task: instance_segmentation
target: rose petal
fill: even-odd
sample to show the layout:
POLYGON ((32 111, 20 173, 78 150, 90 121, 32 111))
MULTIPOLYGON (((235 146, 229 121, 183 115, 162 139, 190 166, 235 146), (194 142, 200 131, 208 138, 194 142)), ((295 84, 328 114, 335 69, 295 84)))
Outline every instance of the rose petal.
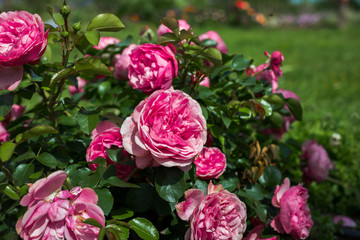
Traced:
POLYGON ((8 67, 4 67, 0 65, 0 90, 4 90, 6 89, 10 91, 11 91, 15 90, 20 83, 22 79, 23 73, 23 66, 8 67))

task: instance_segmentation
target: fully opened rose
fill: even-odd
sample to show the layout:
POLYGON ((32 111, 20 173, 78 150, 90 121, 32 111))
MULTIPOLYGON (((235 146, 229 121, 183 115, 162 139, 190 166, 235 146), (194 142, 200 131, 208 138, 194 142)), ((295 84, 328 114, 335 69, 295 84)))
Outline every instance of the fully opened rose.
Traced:
POLYGON ((160 89, 168 89, 172 86, 172 82, 173 78, 177 76, 178 72, 178 63, 172 50, 169 46, 163 46, 149 43, 139 46, 131 52, 130 57, 130 61, 128 69, 128 77, 131 85, 134 89, 138 89, 148 94, 160 89))
POLYGON ((36 64, 40 59, 46 49, 48 32, 44 30, 44 24, 39 15, 35 14, 33 15, 25 11, 17 11, 11 12, 4 12, 0 14, 0 90, 7 89, 11 91, 15 89, 19 84, 22 78, 23 72, 23 64, 36 64))
POLYGON ((183 220, 190 220, 190 227, 185 237, 186 240, 200 240, 204 239, 215 240, 221 239, 230 240, 242 239, 246 228, 246 219, 247 217, 245 204, 234 194, 229 192, 223 188, 221 184, 216 186, 210 181, 207 191, 206 197, 200 189, 190 189, 185 192, 185 201, 179 203, 175 206, 179 217, 183 220))
POLYGON ((200 105, 187 94, 179 90, 168 89, 170 90, 158 90, 144 100, 136 107, 132 116, 126 118, 121 128, 121 133, 123 137, 123 144, 126 151, 136 156, 136 166, 141 169, 152 166, 161 165, 167 167, 171 167, 175 166, 183 168, 189 168, 195 157, 202 149, 206 141, 207 132, 206 121, 202 113, 200 105))
POLYGON ((280 233, 285 233, 290 235, 294 239, 305 239, 309 236, 310 230, 313 225, 313 222, 311 218, 310 210, 307 203, 308 195, 308 191, 300 183, 298 186, 294 186, 290 187, 290 181, 287 177, 281 186, 278 185, 275 190, 275 193, 272 199, 272 203, 274 207, 280 208, 280 213, 273 219, 271 223, 271 227, 276 231, 280 233))
POLYGON ((329 174, 329 170, 334 168, 334 166, 330 159, 326 150, 322 146, 318 144, 316 140, 308 140, 302 144, 302 153, 301 158, 307 162, 307 166, 303 168, 303 179, 306 183, 310 183, 313 181, 320 182, 326 180, 329 174))
POLYGON ((61 190, 63 183, 68 175, 63 171, 58 171, 51 174, 46 178, 40 179, 30 186, 28 194, 23 197, 19 203, 23 206, 27 206, 28 208, 24 215, 19 219, 16 225, 16 230, 21 238, 30 240, 47 239, 79 239, 96 240, 100 230, 99 228, 83 223, 83 219, 94 218, 103 226, 105 226, 105 219, 104 214, 101 208, 97 206, 98 198, 94 190, 87 188, 75 187, 71 190, 61 190))

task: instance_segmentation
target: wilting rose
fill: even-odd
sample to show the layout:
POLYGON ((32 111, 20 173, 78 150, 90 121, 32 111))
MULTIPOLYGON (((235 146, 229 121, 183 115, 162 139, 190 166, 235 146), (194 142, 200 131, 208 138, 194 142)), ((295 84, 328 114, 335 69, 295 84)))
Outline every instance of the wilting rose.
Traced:
POLYGON ((131 44, 126 48, 124 49, 122 53, 115 56, 114 67, 114 77, 118 79, 125 80, 129 79, 128 78, 128 69, 130 62, 130 53, 138 46, 135 44, 131 44))
POLYGON ((76 86, 72 85, 69 86, 69 91, 71 96, 72 96, 78 93, 82 93, 84 90, 84 88, 86 84, 86 80, 80 77, 78 77, 76 78, 77 82, 77 86, 78 85, 76 89, 76 86))
MULTIPOLYGON (((120 164, 122 163, 116 163, 111 160, 106 151, 108 149, 118 148, 123 149, 122 137, 120 133, 120 128, 114 123, 110 121, 104 121, 99 123, 92 133, 92 140, 87 150, 86 159, 89 163, 99 157, 105 158, 107 165, 111 164, 115 165, 117 171, 117 175, 121 180, 127 181, 131 172, 136 168, 130 165, 120 164)), ((98 165, 96 164, 90 164, 89 167, 95 171, 98 165)), ((129 155, 124 149, 121 157, 125 158, 129 155)))
POLYGON ((197 177, 201 178, 206 180, 214 178, 218 178, 222 175, 226 168, 226 158, 225 154, 221 152, 221 150, 215 147, 209 147, 211 148, 204 147, 199 155, 194 162, 196 166, 196 173, 197 177))
POLYGON ((290 235, 294 239, 306 239, 308 236, 311 228, 313 224, 311 217, 310 210, 307 203, 308 196, 308 192, 300 183, 298 186, 294 186, 290 187, 290 181, 287 177, 281 186, 278 185, 275 190, 275 193, 272 199, 272 203, 274 207, 280 208, 280 213, 273 219, 271 223, 271 227, 275 230, 280 233, 285 233, 290 235))
POLYGON ((178 70, 178 63, 173 52, 170 47, 153 44, 146 44, 139 46, 131 52, 130 57, 130 62, 128 70, 128 77, 130 81, 130 85, 135 89, 141 90, 145 93, 149 94, 157 90, 162 89, 168 89, 172 86, 172 82, 173 78, 177 76, 178 70))
POLYGON ((23 64, 36 64, 40 59, 46 49, 48 32, 44 32, 44 24, 39 15, 35 14, 33 15, 25 11, 17 11, 4 12, 0 14, 0 90, 7 89, 11 91, 15 89, 19 84, 22 78, 23 72, 23 64))
POLYGON ((97 46, 94 45, 93 48, 97 50, 101 50, 105 48, 109 45, 114 45, 112 44, 120 43, 120 40, 116 38, 112 37, 100 37, 100 38, 99 42, 97 46))
POLYGON ((341 224, 342 227, 347 227, 356 228, 357 226, 356 222, 350 218, 346 216, 345 216, 338 215, 333 218, 333 222, 336 224, 341 224))
POLYGON ((60 191, 67 175, 64 171, 58 171, 53 173, 46 178, 40 179, 30 186, 28 194, 23 197, 19 203, 23 206, 27 206, 28 208, 24 215, 19 219, 16 225, 16 230, 21 238, 30 240, 41 239, 89 239, 93 240, 97 239, 100 229, 95 227, 81 222, 88 218, 94 218, 103 226, 105 226, 105 219, 103 211, 97 206, 98 198, 95 192, 91 189, 87 188, 75 187, 70 191, 66 190, 60 191))
POLYGON ((320 182, 326 180, 329 174, 329 170, 335 168, 329 157, 326 150, 322 146, 318 144, 316 140, 308 140, 302 144, 302 153, 301 158, 307 160, 307 166, 303 168, 303 180, 309 184, 313 181, 320 182))
POLYGON ((154 165, 162 165, 166 167, 170 167, 177 166, 183 168, 189 168, 194 158, 202 149, 206 141, 207 132, 205 119, 203 115, 199 104, 187 94, 178 90, 168 89, 170 90, 158 90, 144 100, 136 107, 132 116, 126 118, 121 128, 121 133, 123 137, 123 144, 126 151, 136 156, 136 163, 137 167, 142 169, 154 165))
MULTIPOLYGON (((289 108, 285 105, 285 109, 287 109, 290 115, 291 116, 283 116, 283 124, 281 128, 272 128, 266 129, 261 132, 264 134, 269 134, 276 138, 277 140, 281 140, 284 134, 289 131, 290 127, 291 124, 296 120, 295 118, 290 112, 289 108)), ((285 99, 289 98, 293 98, 299 101, 300 101, 299 97, 294 93, 290 91, 282 89, 280 89, 275 92, 277 93, 281 93, 285 99)))
POLYGON ((213 40, 217 42, 217 45, 215 46, 219 51, 223 53, 228 54, 228 50, 225 43, 218 33, 214 31, 207 31, 209 32, 200 35, 199 37, 200 41, 202 41, 208 39, 213 40))
POLYGON ((247 217, 245 204, 234 194, 229 192, 223 188, 221 184, 216 186, 215 187, 210 180, 206 197, 200 189, 190 189, 185 192, 185 201, 179 203, 175 206, 179 217, 183 220, 190 220, 190 227, 184 239, 198 240, 203 239, 242 239, 244 233, 246 229, 246 219, 247 217))
MULTIPOLYGON (((184 20, 180 19, 179 21, 178 19, 179 27, 179 33, 182 30, 189 30, 191 26, 184 20)), ((169 28, 162 24, 161 24, 158 29, 157 31, 158 35, 159 36, 160 36, 166 33, 170 33, 172 32, 169 28)))

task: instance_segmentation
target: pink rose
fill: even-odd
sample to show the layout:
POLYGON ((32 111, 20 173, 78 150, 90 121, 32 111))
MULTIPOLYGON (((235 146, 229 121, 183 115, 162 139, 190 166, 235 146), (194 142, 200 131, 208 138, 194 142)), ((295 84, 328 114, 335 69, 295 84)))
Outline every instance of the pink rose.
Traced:
POLYGON ((130 81, 130 85, 135 89, 141 90, 145 93, 149 94, 157 90, 162 89, 168 89, 172 86, 172 82, 173 78, 177 76, 178 70, 178 63, 173 52, 170 47, 153 44, 145 44, 139 46, 131 52, 130 57, 130 63, 128 69, 128 77, 130 81))
POLYGON ((26 108, 26 107, 20 105, 14 104, 10 110, 10 112, 5 116, 5 120, 3 122, 7 123, 11 121, 14 121, 22 115, 26 108))
POLYGON ((194 158, 202 149, 206 141, 207 130, 206 123, 199 104, 187 94, 179 90, 167 89, 169 90, 158 90, 144 100, 136 107, 132 116, 126 118, 121 128, 121 133, 123 137, 123 144, 126 151, 136 156, 135 160, 137 167, 142 169, 154 165, 162 165, 166 167, 171 167, 176 166, 189 169, 194 158))
POLYGON ((64 171, 58 171, 51 174, 46 178, 40 179, 30 186, 28 194, 23 197, 19 203, 23 206, 27 206, 28 208, 24 215, 19 219, 16 225, 16 230, 21 238, 30 240, 41 239, 87 239, 96 240, 100 230, 99 228, 83 223, 83 219, 94 218, 103 226, 105 226, 105 219, 103 211, 97 206, 98 198, 95 192, 91 189, 87 188, 75 187, 70 191, 66 190, 60 191, 67 175, 64 171))
POLYGON ((23 71, 23 64, 36 64, 40 59, 46 49, 48 31, 44 33, 44 24, 39 15, 35 14, 33 15, 25 11, 17 11, 4 12, 0 14, 0 83, 0 90, 7 89, 11 91, 16 89, 22 79, 23 71))
POLYGON ((247 217, 245 204, 234 194, 229 192, 223 188, 221 184, 216 186, 215 187, 210 180, 206 196, 198 189, 190 189, 185 192, 185 201, 178 203, 175 207, 179 217, 183 220, 190 220, 190 228, 186 234, 185 239, 197 240, 204 239, 242 239, 244 233, 246 229, 246 219, 247 217))
POLYGON ((191 77, 191 83, 194 85, 198 84, 197 83, 202 86, 208 87, 209 89, 210 85, 210 80, 205 74, 205 76, 203 75, 199 76, 196 74, 192 74, 191 77))
MULTIPOLYGON (((117 175, 121 180, 127 181, 131 172, 136 168, 134 166, 118 163, 113 162, 109 157, 106 151, 108 149, 119 148, 123 148, 122 137, 120 133, 120 128, 116 124, 109 121, 104 121, 99 123, 92 133, 92 140, 87 150, 86 159, 89 163, 98 157, 101 157, 105 159, 107 163, 107 165, 111 164, 115 165, 117 171, 117 175)), ((89 167, 95 171, 98 165, 96 164, 90 164, 89 167)), ((124 150, 121 157, 126 158, 129 154, 124 150)))
POLYGON ((3 141, 4 142, 10 141, 10 135, 8 131, 7 132, 6 127, 4 123, 2 122, 0 122, 0 145, 3 141))
POLYGON ((84 90, 84 88, 86 84, 86 80, 80 77, 78 77, 76 78, 78 85, 77 89, 74 85, 70 85, 69 88, 70 95, 72 96, 78 93, 82 93, 84 90))
POLYGON ((262 64, 255 68, 250 75, 255 75, 256 79, 259 80, 263 80, 271 84, 272 88, 272 92, 275 93, 278 87, 278 79, 275 73, 272 69, 269 68, 269 63, 264 63, 266 64, 262 64))
POLYGON ((225 43, 217 32, 213 31, 207 31, 209 32, 200 35, 199 37, 200 41, 207 40, 205 39, 210 39, 216 41, 217 43, 217 45, 215 46, 219 51, 223 53, 228 54, 228 50, 225 43))
POLYGON ((308 140, 302 144, 302 153, 301 158, 307 160, 307 166, 303 168, 303 180, 309 184, 313 181, 320 182, 326 180, 329 174, 329 170, 335 168, 329 157, 326 150, 322 146, 318 144, 316 140, 308 140))
POLYGON ((100 38, 99 42, 97 46, 93 45, 93 48, 97 50, 101 50, 105 48, 109 45, 114 45, 112 44, 120 43, 120 40, 116 38, 112 37, 100 37, 100 38))
POLYGON ((196 174, 199 178, 207 180, 214 178, 218 178, 222 175, 226 168, 226 158, 225 154, 222 153, 221 150, 215 147, 209 147, 211 148, 204 147, 194 162, 196 166, 196 174))
MULTIPOLYGON (((269 134, 273 136, 278 140, 281 140, 284 134, 289 131, 290 127, 291 124, 296 120, 295 118, 290 112, 289 108, 285 105, 285 109, 287 109, 290 115, 291 116, 283 116, 283 124, 281 128, 276 128, 266 129, 261 132, 264 134, 269 134)), ((300 101, 299 97, 294 93, 290 91, 282 89, 280 89, 275 92, 277 93, 281 93, 285 99, 289 98, 293 98, 299 101, 300 101)))
POLYGON ((281 52, 279 51, 274 51, 272 54, 270 59, 271 67, 277 75, 279 71, 280 70, 280 66, 284 60, 284 58, 281 52))
MULTIPOLYGON (((191 26, 184 20, 180 19, 179 21, 178 19, 179 27, 179 33, 182 30, 189 30, 191 26)), ((158 29, 157 31, 158 35, 159 36, 160 36, 166 33, 170 33, 172 32, 169 28, 162 24, 161 24, 158 29)))
POLYGON ((278 237, 276 236, 269 238, 261 238, 261 234, 265 226, 264 224, 260 224, 253 228, 243 240, 278 240, 278 237))
POLYGON ((115 56, 114 71, 114 77, 118 79, 125 80, 129 79, 128 78, 128 69, 130 62, 130 53, 138 46, 135 44, 131 44, 126 48, 124 49, 122 53, 115 56))
POLYGON ((290 181, 287 177, 281 186, 278 185, 275 190, 275 193, 272 199, 272 203, 274 207, 280 208, 280 213, 273 219, 271 223, 271 227, 276 231, 280 233, 285 233, 290 235, 294 239, 306 239, 308 236, 311 228, 313 224, 311 217, 310 210, 307 203, 308 196, 308 192, 300 183, 298 186, 294 186, 290 187, 290 181))
POLYGON ((356 222, 350 218, 346 216, 345 216, 338 215, 333 218, 333 222, 336 224, 341 224, 341 226, 346 227, 356 228, 357 226, 356 222))

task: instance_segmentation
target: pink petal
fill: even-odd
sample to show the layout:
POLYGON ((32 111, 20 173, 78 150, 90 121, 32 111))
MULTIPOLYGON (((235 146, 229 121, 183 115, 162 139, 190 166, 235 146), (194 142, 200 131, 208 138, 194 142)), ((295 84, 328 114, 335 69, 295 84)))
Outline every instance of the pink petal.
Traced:
POLYGON ((101 133, 109 129, 114 127, 118 128, 118 126, 114 123, 108 120, 106 120, 101 122, 100 122, 92 132, 91 135, 92 140, 96 135, 99 135, 97 134, 101 133))
POLYGON ((221 184, 217 185, 213 185, 212 182, 213 181, 210 181, 208 186, 207 193, 207 194, 216 193, 217 193, 224 189, 222 185, 221 184))
POLYGON ((62 171, 58 171, 51 174, 43 181, 37 187, 34 191, 34 195, 33 195, 35 200, 40 200, 50 196, 53 193, 60 190, 67 176, 66 172, 62 171))
POLYGON ((0 66, 0 90, 4 90, 6 89, 10 91, 12 91, 16 89, 22 79, 23 73, 23 67, 22 65, 20 66, 10 67, 6 67, 0 66))
POLYGON ((92 189, 88 188, 83 188, 81 192, 78 196, 74 201, 74 204, 81 203, 88 203, 97 204, 98 200, 98 197, 96 193, 92 189))
POLYGON ((276 207, 280 208, 280 202, 281 198, 286 191, 290 188, 290 180, 287 178, 285 178, 283 184, 281 186, 277 185, 275 191, 275 193, 272 199, 272 203, 274 207, 276 207))
POLYGON ((90 203, 86 203, 86 212, 90 219, 91 218, 92 218, 96 220, 104 227, 105 227, 105 219, 103 211, 100 207, 95 204, 90 203))
POLYGON ((277 215, 271 222, 271 224, 270 224, 272 228, 276 231, 280 233, 284 233, 284 230, 281 222, 280 221, 279 215, 277 215))
POLYGON ((202 191, 198 189, 190 189, 185 192, 185 198, 186 200, 177 204, 175 207, 177 211, 178 216, 183 220, 189 220, 194 211, 198 204, 204 197, 204 195, 202 191))

